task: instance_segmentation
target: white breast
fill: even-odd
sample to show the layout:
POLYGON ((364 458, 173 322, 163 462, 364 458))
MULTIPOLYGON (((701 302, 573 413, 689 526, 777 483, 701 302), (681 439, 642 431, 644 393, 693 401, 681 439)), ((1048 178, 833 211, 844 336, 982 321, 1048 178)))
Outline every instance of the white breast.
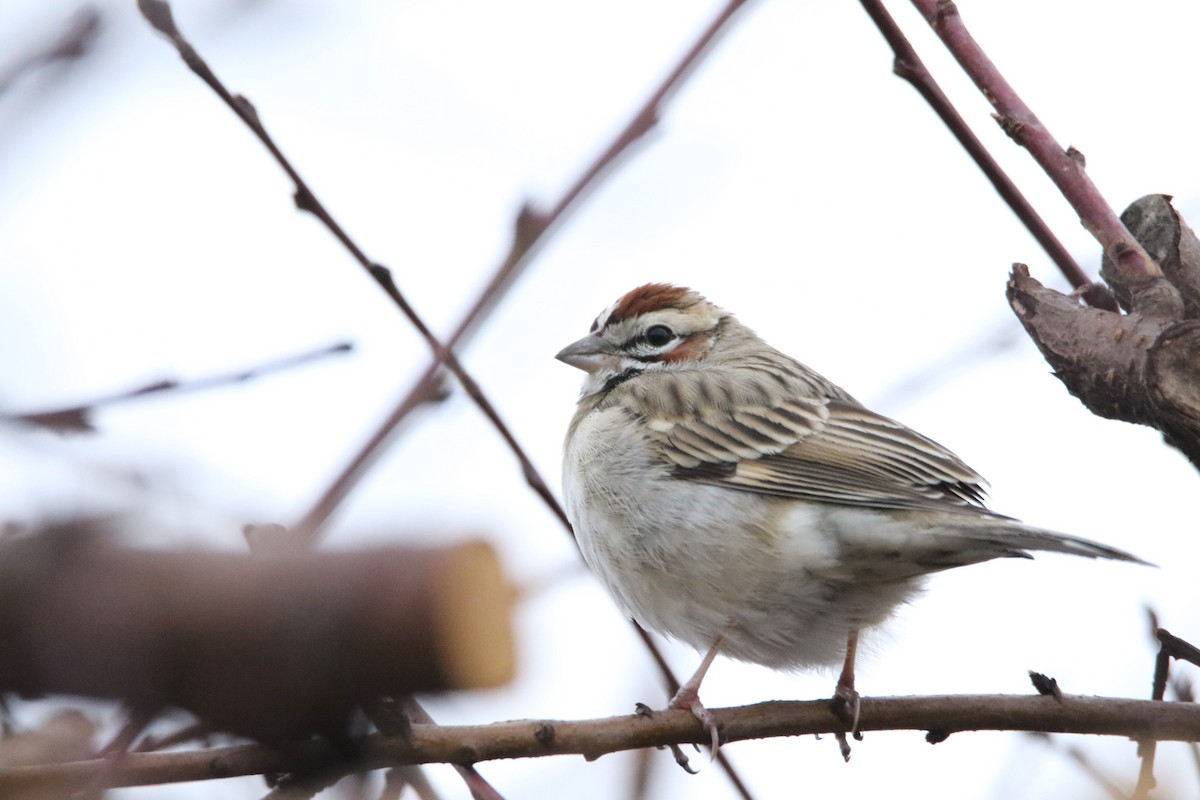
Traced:
POLYGON ((917 588, 913 583, 857 585, 839 568, 842 537, 826 506, 769 498, 747 492, 700 484, 673 477, 669 466, 657 460, 635 421, 617 406, 592 411, 581 420, 565 446, 564 489, 568 514, 586 562, 622 608, 642 625, 705 651, 720 633, 725 635, 724 653, 736 658, 779 668, 832 663, 841 658, 849 628, 876 624, 917 588))

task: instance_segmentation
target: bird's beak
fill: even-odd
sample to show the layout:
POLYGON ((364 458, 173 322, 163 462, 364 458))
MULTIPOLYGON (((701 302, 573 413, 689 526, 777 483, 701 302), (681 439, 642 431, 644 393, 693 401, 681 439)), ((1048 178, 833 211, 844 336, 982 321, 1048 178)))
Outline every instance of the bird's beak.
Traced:
POLYGON ((611 345, 595 333, 589 335, 565 347, 554 357, 558 360, 590 373, 594 372, 612 360, 616 354, 611 345))

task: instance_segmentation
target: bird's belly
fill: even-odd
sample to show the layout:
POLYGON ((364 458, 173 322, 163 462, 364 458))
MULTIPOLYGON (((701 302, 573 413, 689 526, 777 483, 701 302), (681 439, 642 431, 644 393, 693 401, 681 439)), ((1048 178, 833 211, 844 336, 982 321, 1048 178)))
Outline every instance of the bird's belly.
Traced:
POLYGON ((842 657, 849 630, 879 623, 917 588, 913 582, 860 582, 839 569, 840 537, 824 506, 777 499, 673 478, 668 467, 651 463, 649 448, 639 439, 617 435, 595 436, 582 425, 567 453, 564 483, 568 512, 586 562, 624 610, 646 627, 705 650, 723 635, 722 652, 730 657, 779 668, 835 663, 842 657))

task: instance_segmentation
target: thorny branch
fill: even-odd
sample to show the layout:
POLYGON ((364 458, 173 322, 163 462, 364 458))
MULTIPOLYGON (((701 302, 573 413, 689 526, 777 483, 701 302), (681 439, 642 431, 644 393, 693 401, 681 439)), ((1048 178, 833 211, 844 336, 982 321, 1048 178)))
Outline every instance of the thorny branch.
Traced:
MULTIPOLYGON (((864 698, 861 728, 866 731, 901 730, 928 731, 927 739, 938 743, 954 732, 992 730, 1109 735, 1138 739, 1189 741, 1200 739, 1200 707, 1194 704, 1066 695, 1061 704, 1047 696, 961 695, 926 697, 864 698)), ((676 710, 583 721, 525 720, 478 726, 413 726, 408 736, 369 736, 352 742, 360 757, 355 769, 375 769, 404 764, 444 762, 458 764, 500 759, 573 754, 592 760, 617 751, 705 741, 708 735, 689 712, 676 710)), ((135 786, 290 771, 299 767, 336 763, 340 754, 324 742, 308 741, 281 750, 254 744, 181 753, 128 753, 116 767, 102 760, 0 770, 0 794, 37 786, 77 786, 95 777, 101 770, 110 769, 109 786, 135 786)), ((728 741, 841 732, 846 727, 831 714, 828 701, 775 701, 713 711, 728 741)))

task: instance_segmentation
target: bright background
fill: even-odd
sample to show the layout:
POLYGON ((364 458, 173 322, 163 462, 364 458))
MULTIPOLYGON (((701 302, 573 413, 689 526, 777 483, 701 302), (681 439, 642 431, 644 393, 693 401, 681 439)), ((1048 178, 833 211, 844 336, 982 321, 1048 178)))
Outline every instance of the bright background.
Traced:
MULTIPOLYGON (((1031 691, 1026 670, 1048 672, 1070 693, 1148 697, 1153 661, 1144 608, 1153 605, 1172 632, 1200 639, 1194 575, 1196 471, 1151 430, 1093 418, 1054 378, 1007 308, 1002 291, 1013 260, 1060 288, 1054 268, 911 88, 891 74, 891 52, 856 2, 750 3, 665 112, 660 127, 575 209, 461 356, 556 488, 560 448, 581 375, 551 358, 619 294, 650 279, 690 284, 870 405, 944 442, 991 480, 993 507, 1011 515, 1135 551, 1161 570, 1054 557, 984 565, 935 577, 927 597, 902 610, 859 667, 859 688, 867 695, 1031 691)), ((293 522, 425 366, 426 346, 320 224, 291 206, 291 185, 257 141, 138 16, 133 1, 99 3, 106 25, 93 53, 79 64, 30 74, 0 100, 0 404, 14 413, 63 405, 168 377, 203 377, 348 338, 355 354, 216 392, 151 398, 100 413, 98 436, 72 439, 9 429, 0 441, 0 497, 6 521, 103 508, 144 511, 155 542, 240 548, 243 522, 293 522)), ((514 215, 525 198, 549 207, 714 14, 715 2, 199 2, 175 3, 179 25, 232 90, 244 93, 326 206, 371 257, 391 267, 402 290, 437 331, 449 332, 505 252, 514 215)), ((417 415, 337 516, 327 546, 485 535, 497 543, 511 576, 532 591, 517 611, 520 676, 508 689, 428 700, 440 723, 609 716, 666 700, 645 652, 598 585, 579 566, 569 538, 523 482, 513 458, 461 391, 417 415)), ((1200 217, 1195 41, 1200 5, 1186 0, 1138 3, 962 0, 960 7, 975 36, 1060 141, 1084 151, 1092 178, 1118 210, 1143 193, 1167 192, 1193 221, 1200 217)), ((736 743, 726 750, 758 797, 909 794, 962 798, 1100 796, 1101 790, 1060 752, 1020 734, 958 734, 936 748, 906 732, 868 735, 844 765, 831 738, 736 743)), ((987 108, 908 5, 891 8, 944 86, 1086 268, 1095 273, 1098 249, 1042 174, 991 123, 987 108)), ((621 753, 588 764, 575 756, 480 765, 507 798, 608 798, 626 795, 635 756, 621 753)), ((787 675, 720 660, 704 685, 709 707, 831 694, 833 675, 787 675)), ((53 35, 75 6, 62 0, 9 0, 0 6, 0 65, 53 35)), ((660 753, 649 797, 728 798, 733 792, 715 765, 687 777, 660 753)), ((1129 788, 1137 771, 1134 744, 1120 739, 1071 739, 1129 788)), ((121 793, 119 797, 259 797, 258 778, 121 793)), ((1193 795, 1198 781, 1184 748, 1160 749, 1159 785, 1193 795)), ((467 795, 449 767, 428 770, 447 798, 467 795)), ((668 659, 686 676, 699 660, 689 648, 667 645, 668 659)))

